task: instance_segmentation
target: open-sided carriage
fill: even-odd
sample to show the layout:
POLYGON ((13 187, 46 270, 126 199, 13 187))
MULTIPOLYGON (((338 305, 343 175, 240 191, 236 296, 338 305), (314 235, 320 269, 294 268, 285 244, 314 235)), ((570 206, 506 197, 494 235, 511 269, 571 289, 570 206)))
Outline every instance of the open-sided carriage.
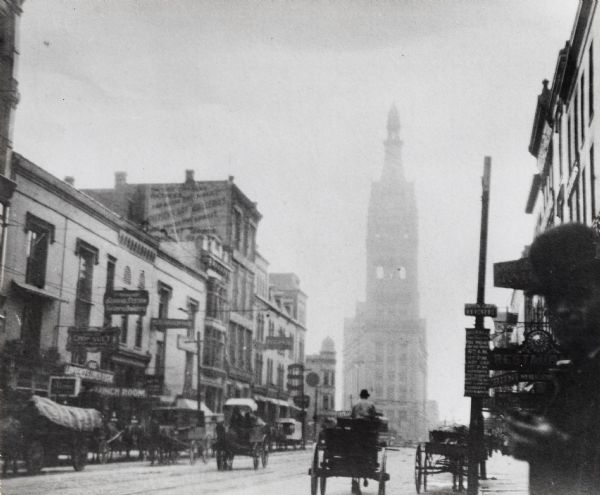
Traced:
POLYGON ((438 473, 448 473, 452 475, 453 490, 463 491, 464 487, 463 483, 467 467, 467 443, 468 429, 462 426, 429 431, 429 442, 417 446, 415 457, 415 483, 417 494, 422 490, 427 491, 427 477, 438 473))
POLYGON ((254 415, 257 409, 255 401, 251 399, 239 398, 227 399, 224 407, 226 422, 218 425, 216 431, 216 441, 214 446, 217 465, 217 470, 231 470, 233 466, 233 460, 235 456, 248 456, 252 458, 254 469, 258 469, 259 465, 265 468, 268 462, 268 430, 264 421, 254 415))
POLYGON ((196 409, 170 406, 154 408, 151 412, 149 439, 149 455, 152 466, 156 460, 160 464, 173 463, 180 457, 182 452, 192 465, 199 456, 205 462, 207 462, 206 430, 204 420, 196 409))
POLYGON ((337 425, 322 430, 317 443, 314 448, 313 461, 308 473, 311 478, 311 495, 316 495, 319 485, 321 495, 325 495, 327 478, 332 477, 351 477, 351 490, 354 495, 360 495, 360 480, 363 479, 363 483, 366 487, 369 480, 374 480, 378 485, 378 495, 385 495, 385 483, 391 478, 386 471, 386 463, 387 453, 385 443, 379 440, 379 432, 385 429, 386 424, 377 418, 365 419, 337 418, 337 425))
POLYGON ((88 447, 93 437, 101 429, 103 421, 100 412, 94 409, 87 409, 61 405, 47 398, 33 395, 18 418, 21 430, 20 436, 21 440, 17 457, 24 460, 29 474, 38 474, 44 466, 57 465, 60 457, 68 457, 75 471, 82 471, 87 463, 88 447))
POLYGON ((271 438, 271 442, 274 443, 277 449, 287 449, 289 445, 295 449, 302 446, 302 423, 292 418, 278 418, 275 422, 275 426, 273 438, 271 438))

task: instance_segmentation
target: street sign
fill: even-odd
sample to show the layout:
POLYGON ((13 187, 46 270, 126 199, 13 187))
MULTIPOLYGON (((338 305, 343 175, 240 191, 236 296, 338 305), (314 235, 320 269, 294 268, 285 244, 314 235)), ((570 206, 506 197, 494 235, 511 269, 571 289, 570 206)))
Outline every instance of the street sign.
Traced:
POLYGON ((116 314, 125 315, 129 314, 140 315, 145 315, 149 301, 149 295, 147 290, 114 290, 104 294, 104 312, 107 314, 116 314))
POLYGON ((489 350, 489 329, 482 329, 466 328, 466 335, 465 360, 465 378, 464 395, 470 397, 487 397, 489 394, 488 386, 489 368, 488 354, 489 350))
POLYGON ((68 337, 66 345, 66 350, 71 351, 80 349, 84 349, 90 352, 97 352, 101 351, 114 350, 118 348, 120 330, 117 326, 108 329, 92 328, 80 329, 72 326, 68 330, 68 337))
POLYGON ((81 379, 78 377, 68 377, 50 376, 49 385, 48 396, 77 397, 80 391, 81 379))
POLYGON ((109 371, 103 370, 92 369, 72 364, 66 364, 64 370, 64 375, 78 377, 84 380, 97 382, 110 384, 114 383, 114 373, 109 371))
POLYGON ((148 396, 158 396, 162 394, 163 376, 161 375, 145 375, 145 389, 148 396))
POLYGON ((496 317, 497 313, 497 307, 492 304, 470 304, 465 304, 464 312, 466 316, 483 316, 496 317))
POLYGON ((521 258, 521 259, 498 263, 494 263, 493 269, 494 271, 494 286, 499 287, 526 290, 530 290, 539 285, 528 258, 521 258))
POLYGON ((489 352, 489 358, 490 362, 489 366, 491 370, 511 370, 525 372, 543 371, 556 366, 557 361, 561 358, 557 352, 541 353, 521 352, 510 349, 498 348, 489 352))
POLYGON ((293 401, 296 406, 301 408, 306 409, 309 407, 310 403, 310 398, 307 394, 303 396, 297 396, 293 397, 293 401))
POLYGON ((162 318, 151 318, 151 328, 155 330, 163 331, 169 329, 189 329, 193 328, 193 321, 189 319, 162 318))
POLYGON ((265 340, 265 348, 269 350, 279 350, 277 351, 293 350, 294 341, 293 337, 277 336, 267 336, 265 340))
POLYGON ((309 386, 314 387, 318 386, 320 381, 319 375, 315 372, 311 372, 307 374, 306 378, 306 382, 309 386))

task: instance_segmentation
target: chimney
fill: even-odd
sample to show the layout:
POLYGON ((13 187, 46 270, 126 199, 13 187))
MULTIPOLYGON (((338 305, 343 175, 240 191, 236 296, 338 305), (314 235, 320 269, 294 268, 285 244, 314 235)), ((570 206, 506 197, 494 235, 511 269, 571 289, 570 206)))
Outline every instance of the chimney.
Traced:
POLYGON ((64 178, 64 182, 68 184, 73 187, 74 187, 74 182, 75 180, 73 176, 67 176, 64 178))
POLYGON ((193 183, 194 181, 194 170, 188 169, 185 172, 185 182, 188 183, 193 183))
POLYGON ((235 182, 234 181, 234 177, 235 176, 231 175, 228 177, 228 181, 231 183, 235 182))
POLYGON ((122 187, 126 185, 127 183, 127 174, 128 173, 120 171, 122 172, 115 172, 115 188, 122 187))

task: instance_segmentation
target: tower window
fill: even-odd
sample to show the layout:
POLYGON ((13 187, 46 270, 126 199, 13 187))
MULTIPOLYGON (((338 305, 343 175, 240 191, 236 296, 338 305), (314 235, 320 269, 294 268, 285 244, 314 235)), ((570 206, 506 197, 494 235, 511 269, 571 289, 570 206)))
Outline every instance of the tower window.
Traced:
POLYGON ((383 266, 377 266, 376 269, 376 277, 379 279, 383 279, 384 275, 384 270, 383 266))

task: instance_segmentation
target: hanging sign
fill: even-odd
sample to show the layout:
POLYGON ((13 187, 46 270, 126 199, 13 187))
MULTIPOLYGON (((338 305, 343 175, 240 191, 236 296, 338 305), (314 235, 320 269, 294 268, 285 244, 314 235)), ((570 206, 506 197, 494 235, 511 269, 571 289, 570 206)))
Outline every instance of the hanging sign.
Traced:
POLYGON ((465 382, 464 395, 471 397, 487 397, 489 394, 488 384, 489 372, 489 363, 488 359, 489 345, 489 329, 482 329, 466 328, 466 335, 465 364, 465 382))
POLYGON ((104 310, 106 314, 110 314, 125 315, 129 314, 140 315, 145 315, 149 301, 149 295, 147 290, 113 290, 113 291, 105 293, 104 300, 104 310))

